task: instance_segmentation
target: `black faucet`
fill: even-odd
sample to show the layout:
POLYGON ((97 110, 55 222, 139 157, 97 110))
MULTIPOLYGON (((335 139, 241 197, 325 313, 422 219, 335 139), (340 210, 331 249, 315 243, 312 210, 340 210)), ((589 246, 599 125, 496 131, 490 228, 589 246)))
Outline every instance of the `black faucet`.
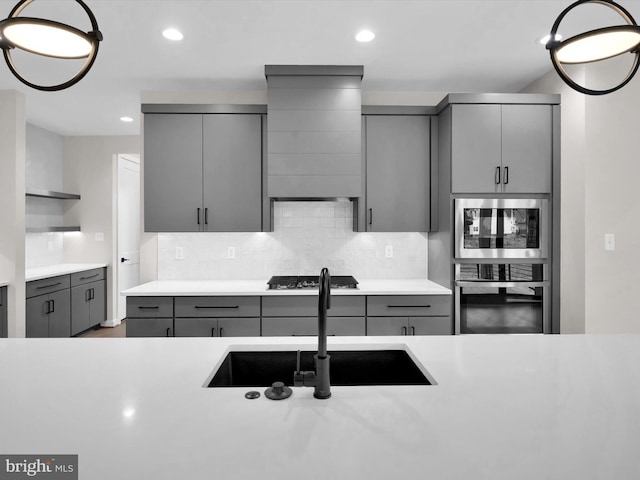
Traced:
POLYGON ((297 358, 297 368, 294 374, 294 386, 314 386, 314 397, 320 399, 327 399, 331 396, 330 385, 330 357, 327 353, 327 310, 330 309, 330 288, 331 280, 329 272, 327 268, 323 268, 320 273, 319 282, 318 325, 318 353, 314 356, 315 364, 315 371, 300 371, 300 351, 298 351, 297 358))

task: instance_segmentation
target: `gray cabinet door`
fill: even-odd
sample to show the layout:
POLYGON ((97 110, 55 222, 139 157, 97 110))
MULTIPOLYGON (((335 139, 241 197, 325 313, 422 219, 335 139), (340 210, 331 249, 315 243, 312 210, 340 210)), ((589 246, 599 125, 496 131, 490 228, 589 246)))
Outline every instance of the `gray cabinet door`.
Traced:
POLYGON ((201 231, 203 226, 202 165, 202 115, 188 114, 145 114, 144 119, 144 153, 143 158, 144 180, 144 204, 145 232, 186 232, 201 231))
POLYGON ((218 336, 218 320, 215 318, 175 318, 175 337, 214 337, 218 336))
POLYGON ((173 337, 173 318, 128 318, 126 321, 126 333, 127 337, 173 337))
POLYGON ((51 310, 48 316, 48 336, 51 338, 61 338, 70 337, 71 333, 71 314, 70 291, 67 289, 61 291, 49 294, 49 299, 51 303, 51 310))
POLYGON ((218 114, 203 116, 203 163, 205 231, 226 232, 236 231, 257 232, 261 231, 262 219, 262 123, 260 115, 231 115, 218 114))
POLYGON ((404 317, 367 317, 367 335, 369 336, 406 335, 408 331, 408 319, 405 315, 404 317))
POLYGON ((452 193, 500 193, 502 189, 501 179, 502 133, 502 124, 501 105, 485 105, 466 104, 452 106, 451 126, 452 136, 451 143, 452 167, 452 193))
POLYGON ((218 318, 218 336, 223 337, 257 337, 261 335, 260 318, 218 318))
POLYGON ((96 325, 106 320, 106 284, 104 280, 90 283, 90 287, 92 288, 92 298, 90 304, 90 321, 88 328, 96 325))
POLYGON ((502 149, 503 189, 505 193, 551 193, 552 135, 552 108, 548 105, 502 105, 502 149))
POLYGON ((450 316, 434 316, 430 317, 409 317, 409 335, 449 335, 453 334, 453 324, 450 316))
POLYGON ((430 116, 367 116, 366 124, 366 231, 391 232, 426 232, 429 228, 430 202, 430 116))
POLYGON ((48 325, 48 295, 43 295, 30 298, 26 300, 26 338, 46 338, 49 336, 48 325))
POLYGON ((91 283, 74 287, 71 290, 71 335, 75 335, 89 328, 90 327, 91 307, 91 283))
POLYGON ((8 328, 7 321, 8 317, 7 310, 7 287, 0 287, 0 338, 8 338, 8 328))

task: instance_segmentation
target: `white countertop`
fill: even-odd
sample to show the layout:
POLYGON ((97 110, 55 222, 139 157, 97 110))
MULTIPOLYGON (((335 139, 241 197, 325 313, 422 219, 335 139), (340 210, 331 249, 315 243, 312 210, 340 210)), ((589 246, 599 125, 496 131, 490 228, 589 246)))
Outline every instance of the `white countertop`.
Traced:
POLYGON ((315 346, 315 338, 300 338, 0 339, 0 384, 6 388, 0 398, 1 454, 79 454, 80 477, 93 480, 132 479, 303 479, 445 479, 538 480, 543 479, 636 480, 640 471, 640 414, 640 335, 479 335, 426 337, 329 337, 329 349, 405 343, 439 383, 433 386, 377 387, 333 387, 330 400, 314 400, 312 388, 294 388, 293 397, 282 401, 244 399, 247 388, 203 388, 204 383, 230 346, 237 344, 279 348, 315 346))
MULTIPOLYGON (((124 296, 153 296, 242 295, 252 296, 281 295, 318 295, 318 289, 276 290, 268 290, 266 280, 237 280, 152 281, 121 292, 124 296)), ((365 280, 359 280, 358 289, 339 289, 335 288, 331 290, 331 295, 451 295, 451 290, 431 281, 424 279, 386 280, 365 280)))
POLYGON ((31 281, 79 272, 93 269, 106 267, 107 265, 103 263, 88 263, 84 264, 59 264, 43 267, 27 269, 25 273, 26 281, 31 281))
POLYGON ((9 282, 8 281, 4 281, 0 280, 0 287, 4 287, 9 285, 9 282))

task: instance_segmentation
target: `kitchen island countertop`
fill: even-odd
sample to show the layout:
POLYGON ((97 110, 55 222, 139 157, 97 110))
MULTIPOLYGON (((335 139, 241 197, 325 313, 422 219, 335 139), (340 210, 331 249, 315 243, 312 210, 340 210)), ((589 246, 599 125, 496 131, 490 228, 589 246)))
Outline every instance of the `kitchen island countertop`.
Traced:
MULTIPOLYGON (((196 296, 241 295, 260 296, 283 295, 318 295, 318 288, 271 290, 267 289, 267 279, 261 280, 180 280, 173 281, 167 280, 149 282, 121 292, 124 296, 196 296)), ((335 288, 331 290, 332 295, 451 295, 451 290, 436 283, 425 279, 373 280, 359 280, 358 289, 341 289, 335 288)))
POLYGON ((183 478, 196 479, 367 479, 409 478, 519 480, 559 479, 636 479, 640 470, 640 414, 640 335, 471 335, 428 337, 329 337, 329 349, 407 347, 438 383, 431 386, 332 387, 333 396, 327 400, 314 400, 312 388, 296 388, 288 400, 244 399, 247 388, 202 388, 229 348, 262 349, 314 348, 316 338, 0 339, 0 384, 7 388, 0 398, 1 454, 79 454, 79 477, 94 480, 152 478, 156 480, 183 478))

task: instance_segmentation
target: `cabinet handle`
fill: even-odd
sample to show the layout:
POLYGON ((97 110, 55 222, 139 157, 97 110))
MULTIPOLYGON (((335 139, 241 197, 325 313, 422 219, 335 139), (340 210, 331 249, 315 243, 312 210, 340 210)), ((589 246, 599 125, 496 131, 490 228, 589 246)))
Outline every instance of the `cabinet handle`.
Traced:
POLYGON ((45 302, 46 308, 44 314, 48 314, 51 313, 51 309, 50 300, 49 300, 45 302))
POLYGON ((222 327, 220 327, 219 330, 219 337, 223 337, 224 335, 224 331, 222 327))
POLYGON ((138 306, 138 309, 146 310, 147 309, 159 309, 159 306, 138 306))
POLYGON ((51 304, 51 308, 49 312, 47 313, 54 313, 55 311, 55 302, 54 300, 50 300, 51 304))
POLYGON ((204 224, 207 225, 208 225, 208 207, 204 209, 204 224))
POLYGON ((171 329, 169 326, 166 330, 166 336, 169 337, 171 336, 171 329))
POLYGON ((509 183, 509 167, 507 166, 504 167, 503 184, 505 184, 505 185, 509 183))
POLYGON ((215 337, 215 327, 212 327, 211 330, 211 337, 215 337))
POLYGON ((36 287, 36 289, 44 289, 54 287, 60 285, 61 285, 62 282, 57 282, 57 283, 46 285, 36 287))
POLYGON ((415 326, 412 326, 410 327, 411 331, 411 335, 415 336, 415 326))
POLYGON ((387 308, 431 308, 431 305, 387 305, 387 308))
POLYGON ((90 291, 90 300, 93 300, 95 297, 95 292, 94 288, 91 288, 90 291))
POLYGON ((201 222, 200 221, 200 210, 202 209, 198 208, 197 209, 197 223, 199 226, 201 222))
POLYGON ((85 301, 87 302, 91 300, 91 289, 87 289, 85 292, 85 301))
POLYGON ((372 208, 370 208, 369 211, 369 225, 372 225, 372 208))
POLYGON ((495 184, 500 184, 501 178, 501 167, 499 166, 496 167, 495 176, 495 184))
POLYGON ((407 328, 406 326, 402 326, 401 331, 403 336, 406 336, 407 334, 407 328))
POLYGON ((81 277, 80 280, 83 280, 97 277, 98 275, 99 277, 99 273, 96 273, 96 274, 84 277, 81 277))
POLYGON ((238 305, 232 306, 201 306, 197 305, 193 307, 197 309, 238 309, 239 307, 238 305))

